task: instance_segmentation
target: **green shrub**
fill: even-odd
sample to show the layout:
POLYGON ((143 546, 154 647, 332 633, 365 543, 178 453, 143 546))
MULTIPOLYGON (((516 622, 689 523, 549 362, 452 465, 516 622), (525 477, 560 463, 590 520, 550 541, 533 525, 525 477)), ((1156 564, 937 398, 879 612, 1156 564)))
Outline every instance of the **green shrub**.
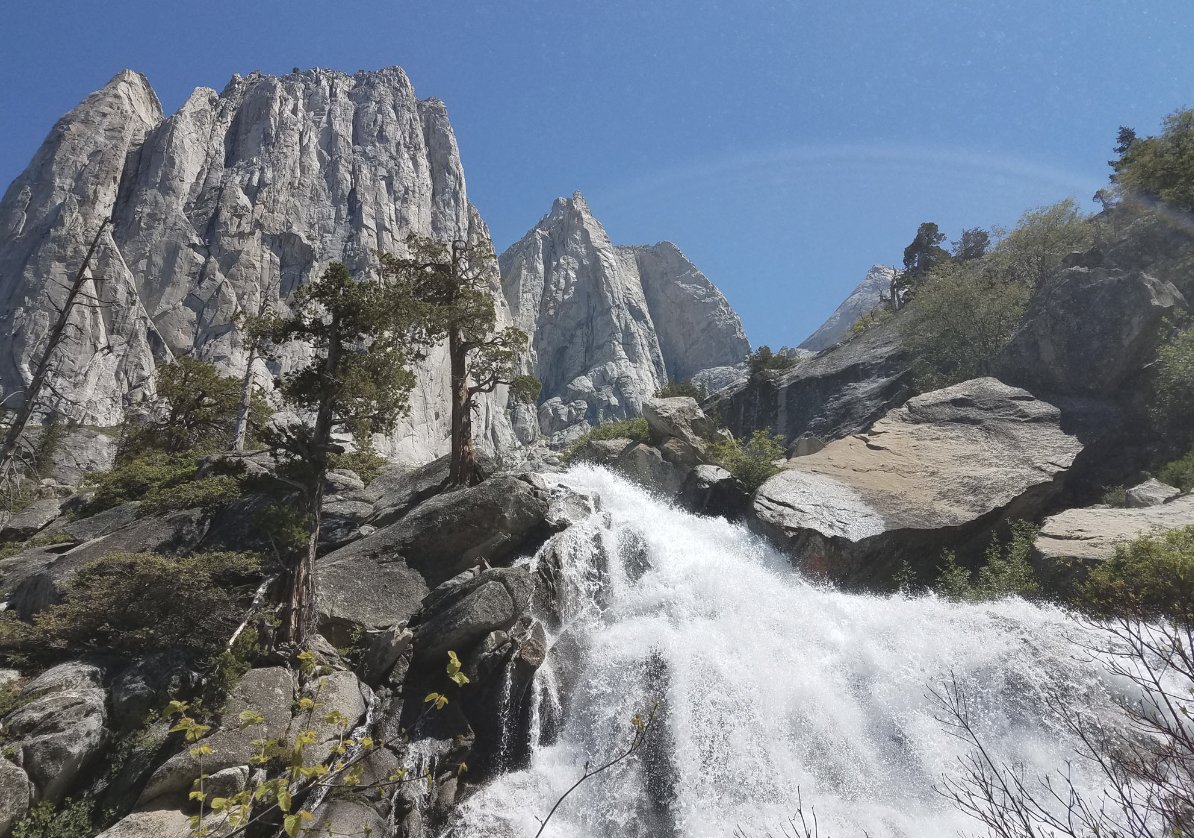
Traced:
POLYGON ((261 559, 253 554, 212 551, 179 558, 151 553, 112 553, 84 566, 67 585, 63 601, 46 609, 37 617, 31 630, 49 648, 87 647, 142 653, 176 647, 206 654, 221 647, 244 617, 246 602, 261 575, 261 559))
POLYGON ((1194 525, 1158 534, 1142 536, 1126 544, 1118 545, 1113 558, 1094 567, 1078 591, 1079 604, 1098 614, 1151 620, 1166 618, 1184 627, 1194 627, 1194 525))
POLYGON ((629 419, 604 422, 582 435, 562 453, 562 459, 566 462, 571 462, 589 441, 624 439, 645 444, 649 443, 649 429, 646 419, 639 417, 629 419))
POLYGON ((748 359, 752 377, 768 372, 785 370, 794 366, 798 363, 797 359, 784 354, 782 348, 780 353, 774 353, 768 345, 761 345, 748 359))
POLYGON ((1100 503, 1109 506, 1119 508, 1125 507, 1127 503, 1127 489, 1122 485, 1118 485, 1105 488, 1100 498, 1100 503))
POLYGON ((767 479, 780 471, 774 461, 786 458, 782 437, 763 430, 758 430, 744 443, 736 438, 727 436, 719 437, 709 445, 709 455, 713 462, 730 472, 751 492, 757 490, 767 479))
POLYGON ((969 570, 959 564, 953 551, 943 551, 936 588, 940 595, 953 600, 977 601, 998 599, 1014 596, 1031 598, 1039 594, 1040 590, 1030 559, 1039 528, 1026 521, 1012 521, 1010 525, 1010 537, 1007 544, 1001 544, 997 535, 992 537, 976 574, 972 575, 969 570))
POLYGON ((80 511, 81 516, 89 516, 129 501, 140 500, 150 492, 190 480, 197 471, 196 455, 190 453, 172 454, 154 450, 146 450, 133 457, 119 461, 112 470, 90 475, 86 483, 95 489, 95 495, 80 511))
POLYGON ((183 482, 154 487, 143 496, 142 505, 138 511, 139 515, 161 514, 172 511, 187 509, 201 509, 209 511, 219 509, 238 499, 242 494, 240 481, 228 475, 212 475, 183 482))
POLYGON ((705 388, 689 379, 679 381, 669 382, 665 384, 656 392, 655 397, 659 398, 688 397, 692 398, 699 403, 707 397, 707 392, 705 388))
POLYGON ((865 314, 852 324, 851 329, 851 334, 855 336, 859 335, 883 323, 888 321, 894 316, 892 311, 888 308, 884 306, 873 309, 865 314))
POLYGON ((341 454, 337 454, 332 457, 330 463, 330 469, 346 469, 352 471, 360 477, 363 482, 367 484, 376 479, 387 460, 370 447, 365 447, 341 454))
POLYGON ((1183 445, 1194 441, 1194 377, 1194 327, 1189 327, 1177 333, 1158 349, 1156 362, 1153 368, 1152 387, 1153 391, 1152 408, 1155 416, 1165 432, 1176 442, 1183 445))
POLYGON ((1165 465, 1159 470, 1158 479, 1162 482, 1187 492, 1194 491, 1194 449, 1190 449, 1184 456, 1165 465))
POLYGON ((13 827, 11 834, 12 838, 88 838, 98 832, 93 820, 93 802, 84 799, 76 800, 69 799, 56 806, 47 800, 35 804, 13 827))
POLYGON ((536 403, 542 390, 542 382, 535 375, 520 375, 515 377, 509 386, 509 394, 515 401, 532 405, 536 403))

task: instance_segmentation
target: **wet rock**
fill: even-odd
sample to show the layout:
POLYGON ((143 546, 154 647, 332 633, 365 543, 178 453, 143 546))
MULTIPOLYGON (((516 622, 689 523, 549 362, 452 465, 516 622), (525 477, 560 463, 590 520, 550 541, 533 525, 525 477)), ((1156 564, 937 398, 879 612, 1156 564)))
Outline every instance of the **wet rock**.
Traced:
POLYGON ((636 443, 621 452, 614 464, 615 469, 630 479, 661 495, 671 496, 677 493, 682 486, 688 470, 665 460, 657 447, 636 443))
POLYGON ((741 516, 750 505, 750 495, 742 484, 725 469, 711 465, 697 465, 688 473, 680 493, 680 501, 687 509, 698 514, 721 516, 733 520, 741 516))
POLYGON ((21 689, 22 706, 4 718, 4 728, 21 765, 38 788, 41 798, 57 802, 70 790, 75 779, 97 756, 108 740, 106 694, 102 684, 102 672, 95 666, 79 662, 69 662, 53 667, 21 689))
POLYGON ((423 611, 415 628, 414 653, 416 662, 436 661, 445 658, 449 649, 463 655, 492 631, 509 629, 529 607, 534 589, 533 577, 526 567, 488 569, 462 583, 442 586, 429 595, 423 605, 423 611))
POLYGON ((753 502, 754 521, 807 569, 848 584, 884 581, 903 559, 915 565, 935 562, 942 546, 957 546, 1001 517, 1033 518, 1060 489, 1060 481, 1083 446, 1061 430, 1059 410, 1024 391, 984 377, 916 397, 875 424, 870 432, 830 443, 821 451, 788 461, 787 467, 760 487, 753 502))

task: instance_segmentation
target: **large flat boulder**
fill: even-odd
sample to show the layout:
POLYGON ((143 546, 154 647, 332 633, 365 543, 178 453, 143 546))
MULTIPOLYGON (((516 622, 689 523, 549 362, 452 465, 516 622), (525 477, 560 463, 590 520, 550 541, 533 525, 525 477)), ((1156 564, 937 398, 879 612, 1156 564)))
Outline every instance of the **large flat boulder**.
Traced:
POLYGON ((903 560, 932 567, 944 546, 956 546, 1001 517, 1034 517, 1058 490, 1060 480, 1083 446, 1060 428, 1059 410, 1025 391, 985 377, 915 397, 874 424, 870 432, 832 442, 820 451, 790 460, 786 468, 759 488, 752 508, 755 521, 806 568, 844 583, 863 584, 885 580, 903 560))
POLYGON ((1161 504, 1138 508, 1114 508, 1102 506, 1069 509, 1047 518, 1034 544, 1041 568, 1048 576, 1065 575, 1094 563, 1111 559, 1117 546, 1145 534, 1194 525, 1194 494, 1187 494, 1161 504))

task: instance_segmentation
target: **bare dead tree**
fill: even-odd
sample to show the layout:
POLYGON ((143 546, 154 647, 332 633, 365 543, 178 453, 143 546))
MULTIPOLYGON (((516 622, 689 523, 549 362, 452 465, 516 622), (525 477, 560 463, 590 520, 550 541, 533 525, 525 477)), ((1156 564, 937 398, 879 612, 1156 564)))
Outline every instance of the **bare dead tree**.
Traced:
POLYGON ((1052 700, 1052 708, 1078 743, 1075 761, 1043 777, 1027 777, 1021 768, 997 760, 975 730, 965 689, 955 679, 928 693, 942 711, 939 719, 950 733, 970 745, 971 751, 960 759, 960 776, 942 778, 937 791, 999 838, 1177 838, 1194 835, 1194 637, 1191 626, 1124 618, 1097 625, 1107 643, 1095 651, 1113 676, 1135 685, 1138 696, 1120 701, 1127 723, 1121 730, 1104 730, 1091 715, 1059 698, 1052 700), (1080 790, 1073 769, 1079 765, 1102 779, 1103 788, 1094 798, 1080 790))
POLYGON ((10 486, 18 477, 18 454, 25 430, 38 405, 43 389, 49 389, 62 398, 48 379, 50 373, 55 352, 65 336, 72 312, 76 306, 100 307, 80 298, 86 281, 88 268, 104 232, 110 223, 110 218, 104 218, 89 247, 61 308, 56 308, 59 316, 51 329, 31 381, 24 391, 24 399, 7 428, 0 452, 0 481, 10 486))

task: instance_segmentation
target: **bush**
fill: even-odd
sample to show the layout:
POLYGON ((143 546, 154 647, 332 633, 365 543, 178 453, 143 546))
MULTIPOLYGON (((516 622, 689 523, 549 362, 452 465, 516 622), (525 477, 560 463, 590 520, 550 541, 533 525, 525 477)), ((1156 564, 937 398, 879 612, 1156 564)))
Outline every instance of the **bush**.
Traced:
POLYGON ((645 444, 649 443, 649 427, 645 418, 638 417, 629 419, 604 422, 596 426, 581 436, 564 451, 561 455, 565 462, 571 462, 589 441, 594 441, 618 439, 625 439, 645 444))
POLYGON ((11 834, 12 838, 88 838, 99 831, 93 821, 93 804, 87 800, 68 800, 56 806, 48 801, 39 802, 30 809, 27 814, 14 824, 11 834))
POLYGON ((123 459, 110 471, 89 475, 87 485, 95 488, 95 495, 79 512, 84 516, 89 516, 129 501, 140 500, 152 491, 157 491, 190 480, 197 471, 196 455, 190 453, 172 454, 155 450, 147 450, 133 457, 123 459))
POLYGON ((517 402, 535 405, 542 390, 542 382, 535 375, 520 375, 515 377, 509 386, 510 396, 517 402))
POLYGON ((862 334, 867 331, 888 321, 894 316, 892 311, 883 305, 866 313, 852 324, 851 329, 851 335, 856 336, 862 334))
POLYGON ((1154 535, 1145 535, 1117 547, 1113 558, 1094 567, 1078 591, 1079 604, 1098 614, 1127 617, 1150 621, 1160 618, 1168 619, 1181 626, 1194 626, 1194 525, 1154 535))
POLYGON ((138 515, 162 514, 167 512, 185 509, 202 509, 206 511, 213 511, 224 507, 239 498, 242 494, 240 481, 230 475, 213 475, 201 478, 155 487, 144 495, 141 506, 138 511, 138 515))
POLYGON ((709 454, 713 462, 730 472, 736 478, 751 492, 757 490, 767 479, 780 471, 773 461, 787 458, 782 437, 758 429, 745 443, 733 437, 719 437, 709 445, 709 454))
POLYGON ((1194 327, 1189 327, 1177 333, 1158 349, 1156 362, 1153 369, 1153 412, 1165 432, 1178 444, 1188 444, 1194 440, 1194 422, 1190 421, 1194 413, 1194 327))
POLYGON ((244 618, 246 601, 261 577, 261 559, 252 553, 214 552, 175 557, 149 553, 112 553, 83 567, 67 586, 63 602, 51 606, 37 616, 31 630, 33 638, 52 648, 86 647, 139 653, 175 648, 206 654, 218 650, 244 618))
POLYGON ((1158 479, 1162 482, 1180 489, 1185 492, 1194 491, 1194 449, 1192 449, 1182 457, 1167 464, 1161 468, 1158 474, 1158 479))
POLYGON ((329 464, 331 469, 345 469, 355 472, 366 485, 376 479, 387 460, 376 452, 372 447, 359 447, 354 451, 333 455, 329 464))
POLYGON ((748 359, 751 375, 754 376, 773 371, 780 371, 791 368, 798 363, 797 359, 784 354, 782 348, 780 353, 775 353, 766 345, 761 345, 748 359))
POLYGON ((656 392, 655 397, 660 398, 683 397, 691 397, 699 403, 707 397, 707 392, 705 388, 689 379, 666 383, 656 392))
POLYGON ((1127 489, 1122 485, 1105 487, 1100 499, 1100 503, 1112 507, 1121 508, 1127 506, 1127 489))
POLYGON ((941 596, 958 601, 976 601, 998 599, 1014 596, 1030 598, 1038 594, 1040 590, 1030 559, 1039 528, 1026 521, 1012 521, 1010 525, 1010 537, 1007 545, 1002 545, 996 535, 992 537, 977 572, 974 576, 958 562, 954 553, 948 550, 943 553, 936 589, 941 596))

